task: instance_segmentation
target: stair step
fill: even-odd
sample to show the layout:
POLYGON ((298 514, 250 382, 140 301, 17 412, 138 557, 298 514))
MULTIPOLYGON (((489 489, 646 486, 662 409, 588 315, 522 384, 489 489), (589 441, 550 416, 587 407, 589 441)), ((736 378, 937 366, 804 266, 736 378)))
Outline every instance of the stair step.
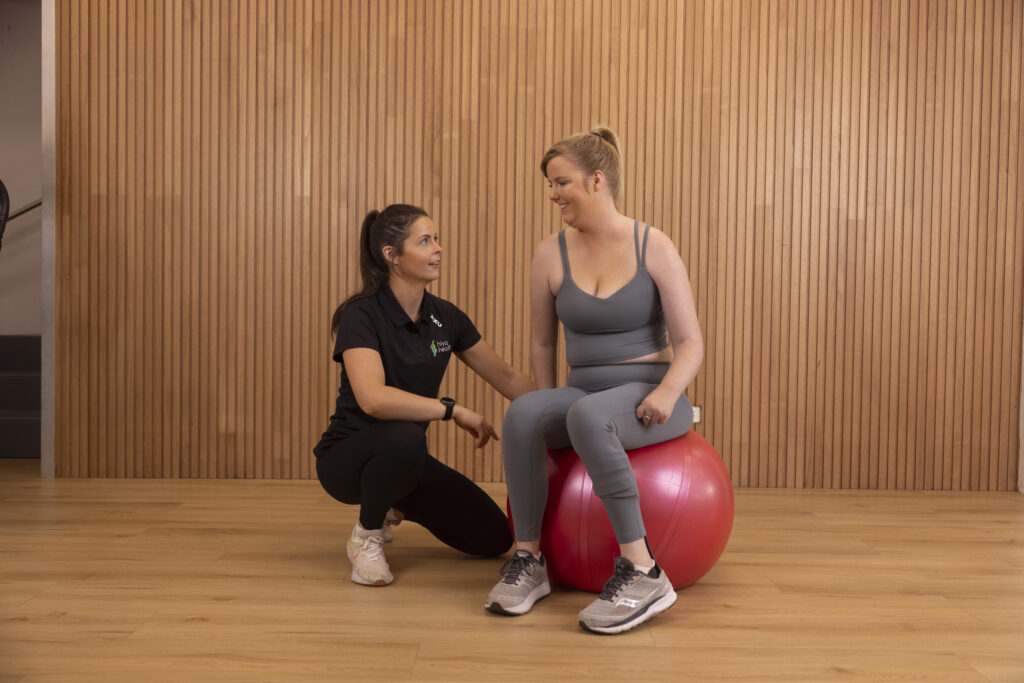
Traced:
POLYGON ((41 423, 38 411, 0 411, 0 458, 39 458, 41 451, 41 423))
POLYGON ((41 406, 41 379, 39 373, 0 373, 0 411, 38 411, 41 406))
POLYGON ((41 336, 33 335, 0 335, 0 372, 14 372, 18 373, 29 372, 39 372, 41 368, 41 336))

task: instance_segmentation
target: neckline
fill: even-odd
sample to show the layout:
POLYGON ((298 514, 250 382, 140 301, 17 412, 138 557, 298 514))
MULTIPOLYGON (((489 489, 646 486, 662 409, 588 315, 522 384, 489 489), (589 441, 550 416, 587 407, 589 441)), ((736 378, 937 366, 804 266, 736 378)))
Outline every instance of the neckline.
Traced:
MULTIPOLYGON (((565 273, 563 279, 563 287, 566 280, 579 292, 585 296, 600 302, 605 302, 610 300, 615 297, 635 282, 641 274, 641 270, 639 266, 633 277, 626 283, 606 297, 599 297, 584 290, 575 282, 570 273, 565 273)), ((559 293, 562 290, 560 286, 559 293)))
POLYGON ((411 325, 417 326, 427 320, 430 314, 435 312, 433 305, 429 303, 433 297, 428 291, 424 290, 418 317, 414 318, 409 315, 402 306, 389 284, 385 283, 378 292, 378 298, 394 326, 411 325))
MULTIPOLYGON (((625 283, 615 291, 606 297, 600 297, 583 290, 575 281, 572 275, 571 266, 569 262, 568 244, 564 229, 559 236, 560 247, 563 263, 563 282, 555 296, 560 293, 566 279, 582 294, 597 301, 609 301, 635 282, 645 268, 642 266, 639 244, 639 220, 634 218, 634 235, 636 254, 636 270, 630 280, 625 283)), ((646 237, 644 245, 646 248, 646 237)))

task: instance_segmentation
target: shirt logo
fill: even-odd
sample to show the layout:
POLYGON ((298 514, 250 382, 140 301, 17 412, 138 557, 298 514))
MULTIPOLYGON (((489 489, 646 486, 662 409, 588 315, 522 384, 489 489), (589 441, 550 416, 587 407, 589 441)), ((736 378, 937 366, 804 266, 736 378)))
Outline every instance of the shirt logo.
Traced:
POLYGON ((431 321, 439 327, 443 327, 442 323, 432 314, 430 314, 430 317, 431 321))
POLYGON ((430 348, 434 357, 439 353, 449 352, 451 349, 451 343, 447 340, 439 340, 441 341, 432 340, 429 348, 430 348))

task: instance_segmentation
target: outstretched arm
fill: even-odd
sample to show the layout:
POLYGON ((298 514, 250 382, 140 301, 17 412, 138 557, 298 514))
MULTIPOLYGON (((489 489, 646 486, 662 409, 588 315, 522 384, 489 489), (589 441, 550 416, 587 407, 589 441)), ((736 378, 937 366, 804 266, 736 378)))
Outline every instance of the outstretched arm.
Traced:
MULTIPOLYGON (((375 350, 367 348, 351 348, 343 351, 343 361, 357 402, 362 410, 372 417, 382 420, 405 420, 416 422, 439 420, 444 417, 445 407, 436 399, 422 396, 386 385, 383 364, 380 354, 375 350)), ((492 426, 480 415, 461 405, 456 405, 452 416, 457 425, 474 435, 476 448, 480 448, 497 435, 492 426)))
POLYGON ((472 370, 508 399, 513 400, 522 394, 536 389, 534 382, 528 377, 505 362, 482 338, 469 349, 456 354, 462 362, 466 363, 472 370))

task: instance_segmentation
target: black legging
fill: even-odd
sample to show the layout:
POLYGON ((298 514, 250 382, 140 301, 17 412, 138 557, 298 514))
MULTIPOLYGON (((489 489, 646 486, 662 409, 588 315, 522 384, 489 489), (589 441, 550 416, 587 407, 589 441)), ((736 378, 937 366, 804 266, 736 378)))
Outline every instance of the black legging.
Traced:
POLYGON ((499 556, 509 549, 513 542, 506 515, 483 490, 465 476, 438 461, 428 453, 424 429, 413 423, 402 421, 386 421, 374 424, 323 450, 317 459, 318 479, 327 493, 344 504, 361 505, 359 520, 364 529, 380 529, 388 509, 393 507, 402 512, 408 520, 421 524, 442 542, 465 553, 483 556, 499 556))

